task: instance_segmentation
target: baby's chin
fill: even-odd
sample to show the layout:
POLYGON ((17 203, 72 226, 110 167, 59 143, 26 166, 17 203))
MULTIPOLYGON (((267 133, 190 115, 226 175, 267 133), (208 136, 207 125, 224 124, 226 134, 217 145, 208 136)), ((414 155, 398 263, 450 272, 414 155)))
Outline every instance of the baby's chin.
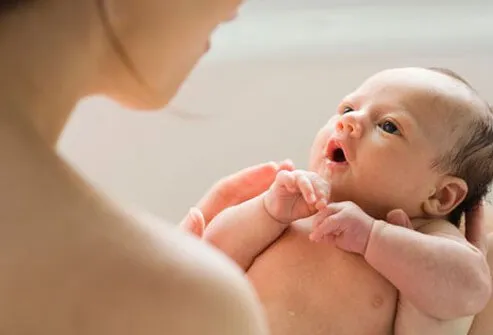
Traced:
POLYGON ((354 203, 360 207, 363 211, 372 217, 379 220, 385 220, 389 209, 389 203, 380 203, 376 202, 374 197, 370 194, 366 194, 360 191, 361 189, 347 181, 337 179, 328 182, 331 184, 329 202, 344 202, 349 201, 354 203))
POLYGON ((325 164, 325 158, 313 159, 310 158, 308 166, 308 171, 317 173, 320 176, 325 180, 329 182, 330 180, 330 174, 325 164))
POLYGON ((309 166, 309 171, 314 172, 321 176, 324 180, 328 182, 330 186, 330 197, 329 201, 334 202, 339 202, 350 201, 355 203, 368 213, 373 213, 376 215, 381 216, 380 212, 382 212, 380 209, 381 206, 377 206, 367 199, 367 195, 358 191, 362 188, 357 187, 356 182, 351 174, 343 173, 332 173, 327 166, 325 157, 311 160, 309 166))

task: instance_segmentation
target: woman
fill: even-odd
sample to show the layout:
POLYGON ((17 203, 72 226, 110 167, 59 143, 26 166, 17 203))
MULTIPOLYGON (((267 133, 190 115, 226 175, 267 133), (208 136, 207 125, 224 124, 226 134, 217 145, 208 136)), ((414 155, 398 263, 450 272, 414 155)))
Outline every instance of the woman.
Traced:
MULTIPOLYGON (((483 252, 487 252, 489 266, 493 275, 493 208, 490 204, 484 207, 484 211, 478 211, 475 216, 470 219, 469 223, 473 223, 472 227, 475 228, 472 235, 471 240, 483 240, 482 244, 483 246, 483 252), (483 228, 483 223, 485 223, 485 227, 483 228), (484 228, 485 234, 482 233, 484 228), (487 233, 486 237, 483 236, 487 233)), ((475 317, 470 331, 468 335, 486 335, 493 334, 493 297, 490 297, 490 301, 484 310, 475 317)))
MULTIPOLYGON (((56 155, 55 148, 57 139, 78 100, 92 94, 105 94, 130 107, 141 109, 162 108, 171 99, 193 66, 206 50, 210 33, 222 22, 234 16, 241 0, 5 0, 0 2, 0 176, 2 189, 0 205, 1 228, 0 259, 0 332, 7 334, 144 334, 225 334, 266 335, 265 323, 252 290, 242 275, 228 260, 194 239, 166 226, 148 221, 138 223, 102 198, 56 155)), ((252 171, 268 185, 279 168, 272 163, 252 171)), ((231 181, 226 181, 216 187, 212 203, 220 201, 224 188, 231 181)))
MULTIPOLYGON (((93 190, 55 154, 55 144, 71 111, 79 99, 92 94, 105 94, 130 107, 146 109, 162 108, 171 99, 190 70, 207 48, 209 35, 217 25, 233 16, 240 0, 11 0, 0 2, 0 150, 1 157, 0 176, 3 191, 1 199, 0 288, 1 295, 0 326, 2 333, 72 334, 217 334, 266 335, 266 327, 254 294, 239 272, 225 259, 200 243, 172 229, 148 220, 137 221, 117 209, 93 190)), ((265 190, 279 170, 290 165, 265 164, 245 171, 216 185, 199 205, 206 221, 226 207, 243 201, 265 190)), ((193 226, 197 212, 184 221, 185 226, 193 226)))

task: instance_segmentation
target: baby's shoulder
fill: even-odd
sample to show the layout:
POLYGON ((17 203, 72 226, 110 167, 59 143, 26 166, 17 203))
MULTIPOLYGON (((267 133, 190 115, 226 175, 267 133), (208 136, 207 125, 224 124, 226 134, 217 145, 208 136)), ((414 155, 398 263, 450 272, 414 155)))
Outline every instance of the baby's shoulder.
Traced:
POLYGON ((431 235, 441 237, 456 239, 461 240, 465 240, 463 233, 454 225, 449 221, 442 219, 417 219, 413 221, 413 226, 417 227, 416 231, 427 235, 431 235))

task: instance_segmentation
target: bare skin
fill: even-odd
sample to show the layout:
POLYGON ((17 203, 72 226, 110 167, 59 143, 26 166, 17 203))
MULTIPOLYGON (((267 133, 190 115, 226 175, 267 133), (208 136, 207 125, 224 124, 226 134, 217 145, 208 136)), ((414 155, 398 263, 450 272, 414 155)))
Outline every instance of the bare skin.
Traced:
POLYGON ((257 291, 267 313, 272 334, 320 334, 363 335, 392 334, 396 303, 397 293, 393 285, 370 267, 361 257, 341 251, 332 244, 311 242, 308 237, 311 232, 311 224, 300 222, 289 227, 279 240, 258 257, 247 273, 257 291))
MULTIPOLYGON (((140 216, 135 220, 97 195, 54 156, 49 154, 43 155, 20 148, 6 158, 6 162, 22 160, 27 165, 2 164, 0 170, 4 185, 13 187, 8 197, 2 197, 2 258, 0 288, 2 296, 0 327, 5 333, 74 334, 265 334, 263 317, 256 311, 257 301, 242 275, 228 260, 196 240, 177 231, 174 227, 140 216), (189 323, 190 315, 194 315, 194 323, 189 323), (45 192, 48 184, 51 192, 45 192)), ((278 169, 270 163, 252 174, 258 179, 264 179, 267 185, 278 169)), ((259 190, 247 186, 235 201, 243 201, 242 197, 258 194, 259 190)), ((13 143, 3 130, 0 136, 1 143, 13 143)))
MULTIPOLYGON (((343 252, 332 244, 324 243, 319 244, 310 242, 308 237, 311 232, 311 224, 301 222, 292 225, 277 241, 258 257, 248 271, 248 275, 255 287, 266 310, 273 334, 299 334, 303 332, 314 334, 351 334, 362 335, 393 334, 394 316, 396 312, 397 293, 394 287, 366 263, 362 257, 343 252), (286 313, 286 306, 290 307, 286 313)), ((447 324, 448 334, 463 334, 465 329, 473 322, 469 335, 490 335, 493 330, 493 299, 490 299, 488 306, 473 319, 470 317, 455 321, 455 329, 453 324, 447 324)), ((490 251, 488 259, 490 268, 493 269, 493 233, 488 240, 490 251)), ((413 328, 424 326, 413 324, 413 328)), ((438 324, 433 324, 434 330, 438 324)))
MULTIPOLYGON (((91 188, 56 155, 55 144, 72 109, 79 99, 93 93, 106 94, 129 106, 147 109, 165 106, 206 47, 208 34, 221 22, 234 15, 239 0, 209 0, 206 6, 197 6, 197 0, 101 1, 32 1, 0 16, 0 49, 9 51, 0 54, 0 149, 1 155, 0 180, 4 186, 0 201, 2 222, 0 251, 2 255, 0 289, 2 296, 0 327, 2 333, 77 334, 262 334, 266 333, 263 319, 257 310, 256 298, 238 270, 222 256, 193 239, 151 220, 136 220, 115 207, 91 188), (107 17, 124 50, 125 58, 101 18, 101 3, 105 4, 107 17)), ((218 194, 231 194, 231 184, 238 191, 234 179, 220 185, 202 204, 205 218, 208 210, 214 213, 218 194)), ((261 192, 250 189, 254 194, 235 197, 234 201, 225 201, 221 206, 233 205, 261 192)), ((266 169, 275 173, 279 168, 271 166, 266 169)), ((271 174, 266 173, 266 185, 271 174)))
MULTIPOLYGON (((71 111, 80 98, 96 93, 109 95, 127 106, 145 109, 164 107, 173 96, 195 63, 206 50, 208 36, 217 25, 233 16, 240 0, 209 0, 203 7, 204 0, 80 1, 53 0, 49 1, 28 1, 0 15, 0 56, 0 180, 2 187, 0 198, 1 235, 0 290, 0 332, 7 334, 103 334, 250 335, 268 334, 253 290, 235 264, 193 237, 156 221, 134 217, 116 207, 82 180, 56 153, 56 142, 71 111), (124 52, 118 49, 108 28, 108 23, 123 46, 124 52)), ((219 183, 206 199, 203 211, 214 210, 213 201, 226 205, 216 194, 228 194, 231 187, 241 185, 242 192, 230 204, 261 194, 263 185, 269 185, 279 169, 278 164, 267 164, 219 183), (262 180, 257 187, 244 183, 246 177, 262 180)))
MULTIPOLYGON (((473 321, 472 326, 468 334, 471 335, 489 335, 493 333, 493 297, 491 297, 489 302, 485 309, 477 315, 475 317, 473 321)), ((484 208, 484 218, 483 220, 485 224, 484 229, 487 235, 485 243, 487 248, 487 257, 488 263, 492 273, 493 273, 493 206, 487 204, 484 208)))
MULTIPOLYGON (((269 317, 269 323, 274 334, 298 334, 302 332, 332 334, 360 334, 377 329, 377 334, 390 331, 374 323, 395 313, 372 315, 368 313, 367 297, 382 286, 369 279, 352 288, 350 278, 364 276, 344 274, 350 260, 337 260, 337 250, 310 245, 307 231, 313 226, 312 240, 319 240, 326 235, 332 239, 329 245, 351 253, 364 255, 367 264, 361 263, 349 272, 371 266, 399 290, 398 310, 393 328, 396 334, 467 334, 474 314, 485 308, 490 292, 490 273, 484 253, 477 247, 472 233, 466 230, 470 243, 455 227, 440 216, 443 212, 430 213, 443 192, 458 192, 445 199, 444 207, 455 194, 460 203, 463 182, 447 175, 435 174, 419 155, 432 148, 435 141, 426 139, 417 129, 433 124, 432 111, 408 107, 407 112, 419 126, 398 132, 387 124, 385 133, 373 124, 386 118, 381 111, 374 122, 365 122, 373 102, 380 107, 380 101, 386 101, 388 110, 404 112, 406 108, 391 108, 412 95, 412 101, 427 100, 423 95, 432 90, 425 86, 433 79, 438 87, 453 83, 451 79, 419 70, 397 69, 378 74, 349 96, 359 96, 360 106, 333 117, 323 129, 315 141, 312 159, 321 174, 300 170, 280 173, 269 191, 257 198, 225 211, 216 217, 204 231, 204 239, 215 245, 233 259, 245 270, 257 289, 269 317), (363 198, 369 211, 382 213, 386 207, 406 208, 415 217, 408 225, 394 220, 396 211, 389 213, 385 223, 381 217, 372 218, 357 206, 348 202, 332 202, 327 206, 324 202, 343 192, 349 193, 355 198, 363 198), (326 163, 331 168, 334 162, 325 158, 333 143, 343 146, 347 161, 324 180, 326 163), (355 319, 364 321, 353 324, 341 314, 340 304, 348 317, 364 306, 355 319), (290 222, 311 216, 321 209, 312 219, 314 223, 298 222, 289 230, 290 222), (394 195, 395 185, 410 191, 394 195), (430 196, 428 189, 448 187, 430 196), (403 133, 411 140, 402 146, 400 140, 403 133), (356 180, 365 187, 346 187, 356 180), (426 76, 426 82, 418 81, 420 75, 426 76), (413 86, 406 80, 414 78, 413 86), (367 104, 362 96, 371 99, 367 104), (377 191, 365 193, 369 188, 377 191), (401 73, 410 74, 400 78, 401 73)), ((396 300, 376 293, 378 300, 391 300, 389 306, 395 306, 396 300)), ((357 104, 346 98, 344 106, 357 104)), ((394 116, 392 122, 399 122, 399 116, 394 116)))
MULTIPOLYGON (((343 252, 331 244, 316 244, 308 242, 308 237, 311 232, 311 226, 307 223, 300 222, 291 226, 275 243, 256 259, 248 274, 255 286, 266 309, 274 334, 297 334, 304 330, 311 330, 314 335, 319 331, 324 334, 364 334, 391 334, 393 318, 395 314, 396 293, 393 287, 375 272, 361 257, 343 252), (318 269, 312 272, 309 260, 313 256, 318 269), (363 324, 366 328, 356 326, 355 320, 367 320, 363 324), (316 324, 312 320, 329 320, 328 324, 316 324), (287 316, 285 306, 293 306, 287 316), (314 285, 319 294, 312 296, 314 285), (323 311, 323 315, 313 315, 315 311, 323 311), (299 276, 298 268, 302 269, 303 276, 299 276), (334 286, 343 289, 329 289, 334 286), (303 305, 294 302, 305 301, 303 305), (321 269, 325 269, 325 273, 320 274, 321 269), (305 295, 312 297, 304 300, 305 295), (271 278, 276 273, 276 279, 271 278)), ((484 217, 473 213, 466 218, 466 226, 470 228, 463 232, 471 243, 484 252, 488 252, 488 263, 493 274, 493 206, 487 204, 484 208, 484 217)), ((458 320, 456 329, 457 333, 462 332, 465 326, 472 324, 468 335, 489 335, 493 333, 493 296, 486 308, 474 317, 458 320)))
MULTIPOLYGON (((271 323, 272 334, 298 334, 302 333, 319 334, 391 334, 396 311, 397 293, 394 287, 366 263, 362 257, 341 251, 332 244, 310 242, 308 237, 312 231, 310 223, 300 221, 290 226, 277 241, 257 257, 248 271, 248 275, 258 292, 271 323), (316 271, 313 270, 313 264, 306 261, 312 257, 317 262, 316 271), (291 307, 287 313, 285 306, 291 307)), ((484 252, 489 248, 488 259, 489 266, 493 270, 493 207, 486 205, 484 218, 475 212, 466 217, 467 230, 463 231, 470 242, 484 252), (489 234, 486 242, 484 230, 489 234)), ((493 329, 493 296, 486 308, 472 319, 462 321, 457 331, 462 331, 464 325, 473 323, 468 335, 490 335, 493 329)), ((201 219, 189 221, 190 226, 204 226, 210 222, 201 219)), ((207 217, 212 218, 221 211, 217 206, 212 216, 209 211, 207 217)), ((231 205, 227 204, 224 209, 231 205)))

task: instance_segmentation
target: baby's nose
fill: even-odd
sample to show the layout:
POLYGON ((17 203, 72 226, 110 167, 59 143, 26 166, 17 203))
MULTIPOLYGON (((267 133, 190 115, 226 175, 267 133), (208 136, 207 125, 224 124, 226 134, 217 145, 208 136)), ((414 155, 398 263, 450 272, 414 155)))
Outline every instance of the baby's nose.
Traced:
POLYGON ((344 133, 349 136, 353 137, 357 137, 361 136, 362 131, 362 127, 361 126, 354 117, 346 116, 342 116, 336 126, 337 131, 341 133, 344 133))

